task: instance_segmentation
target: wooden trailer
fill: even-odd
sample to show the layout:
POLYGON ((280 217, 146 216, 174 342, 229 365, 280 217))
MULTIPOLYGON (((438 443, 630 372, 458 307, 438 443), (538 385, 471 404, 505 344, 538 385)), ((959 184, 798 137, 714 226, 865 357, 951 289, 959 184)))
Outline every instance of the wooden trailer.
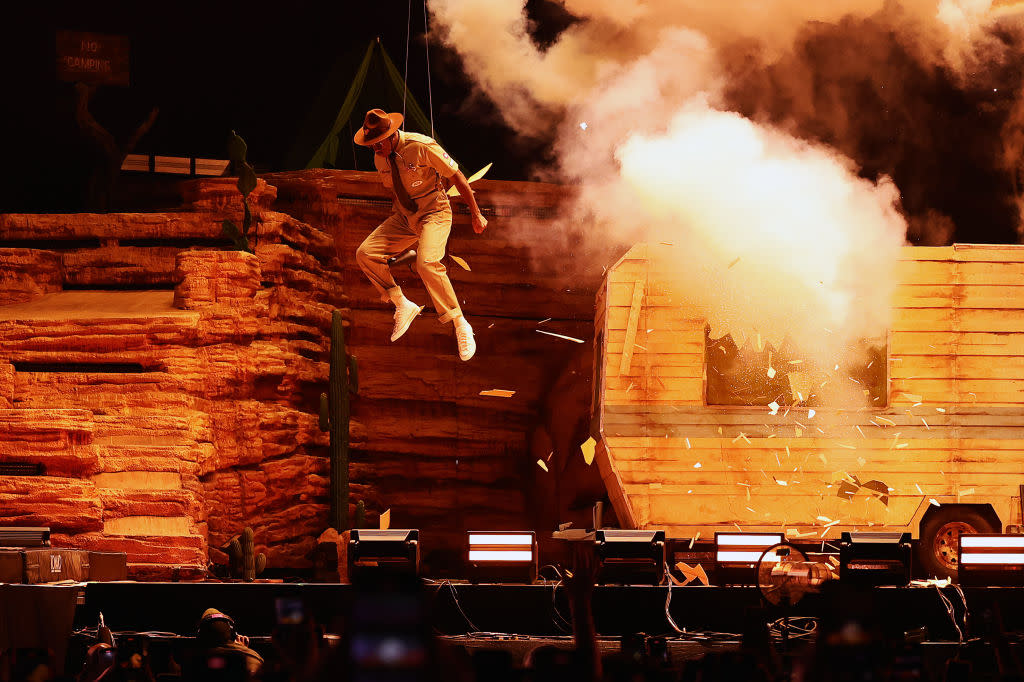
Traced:
POLYGON ((848 530, 902 530, 920 539, 920 559, 929 574, 948 575, 956 569, 957 536, 963 532, 997 532, 1022 525, 1021 494, 1024 482, 1024 246, 956 245, 949 247, 904 247, 900 261, 890 331, 875 350, 880 366, 862 375, 867 406, 843 411, 817 405, 793 387, 783 398, 757 404, 725 404, 714 385, 719 378, 716 355, 759 359, 782 350, 750 337, 736 347, 729 339, 712 339, 705 321, 673 300, 673 275, 655 251, 666 246, 643 244, 635 246, 609 270, 597 297, 593 417, 600 436, 595 459, 623 527, 665 530, 670 537, 712 541, 715 531, 784 531, 792 542, 821 542, 848 530))

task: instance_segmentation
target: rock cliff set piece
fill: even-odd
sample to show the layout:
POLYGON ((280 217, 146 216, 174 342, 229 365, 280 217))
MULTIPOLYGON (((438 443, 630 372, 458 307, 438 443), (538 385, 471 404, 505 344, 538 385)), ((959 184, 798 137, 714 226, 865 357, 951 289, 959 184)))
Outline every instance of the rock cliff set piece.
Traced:
MULTIPOLYGON (((221 548, 248 525, 271 570, 308 568, 316 538, 328 527, 328 437, 318 427, 319 396, 327 387, 331 312, 342 309, 352 354, 360 358, 360 393, 352 408, 351 502, 366 501, 370 525, 389 507, 393 527, 421 527, 425 562, 443 571, 457 562, 466 529, 535 527, 530 481, 541 473, 529 444, 550 390, 572 357, 590 348, 536 334, 537 322, 549 316, 552 331, 588 339, 596 283, 568 279, 558 258, 533 258, 526 236, 542 233, 555 199, 553 188, 522 183, 489 183, 488 206, 516 207, 516 214, 496 218, 493 233, 474 239, 459 215, 450 248, 474 268, 452 274, 483 351, 477 362, 459 363, 448 329, 426 314, 398 344, 389 344, 390 315, 359 275, 352 256, 358 243, 389 211, 371 174, 311 171, 267 177, 251 195, 258 233, 256 254, 226 249, 220 221, 241 216, 241 198, 231 178, 186 182, 184 207, 176 212, 132 214, 0 215, 0 525, 49 525, 54 545, 128 552, 130 576, 141 578, 195 578, 204 575, 209 560, 227 563, 221 548), (517 391, 509 400, 478 395, 493 388, 517 391)), ((549 486, 541 503, 564 507, 572 492, 549 486)), ((425 302, 425 294, 409 272, 400 282, 425 302)), ((564 421, 580 421, 579 406, 564 421)))

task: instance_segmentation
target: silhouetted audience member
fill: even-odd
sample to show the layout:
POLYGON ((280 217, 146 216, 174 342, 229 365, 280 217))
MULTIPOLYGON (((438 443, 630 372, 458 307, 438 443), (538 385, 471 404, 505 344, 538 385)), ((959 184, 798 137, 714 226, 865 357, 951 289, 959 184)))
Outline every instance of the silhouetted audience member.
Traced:
POLYGON ((196 649, 189 665, 182 673, 186 680, 248 680, 259 674, 263 665, 263 659, 261 655, 249 647, 247 638, 237 633, 233 618, 211 607, 203 613, 197 633, 196 649))

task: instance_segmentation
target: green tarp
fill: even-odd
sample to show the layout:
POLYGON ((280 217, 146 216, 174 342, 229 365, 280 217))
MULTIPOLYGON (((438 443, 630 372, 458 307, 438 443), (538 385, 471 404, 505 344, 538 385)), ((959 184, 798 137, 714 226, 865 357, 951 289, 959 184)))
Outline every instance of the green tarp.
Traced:
MULTIPOLYGON (((431 135, 430 117, 425 113, 411 93, 406 93, 404 79, 377 38, 367 47, 349 84, 344 98, 325 135, 323 131, 329 119, 325 115, 325 109, 336 107, 343 77, 352 71, 352 59, 341 59, 329 75, 320 96, 289 154, 287 164, 288 168, 341 168, 363 170, 372 170, 370 154, 359 150, 352 140, 353 134, 361 127, 366 110, 373 108, 402 112, 404 96, 406 117, 404 129, 431 135)), ((435 130, 434 138, 443 145, 435 130)))

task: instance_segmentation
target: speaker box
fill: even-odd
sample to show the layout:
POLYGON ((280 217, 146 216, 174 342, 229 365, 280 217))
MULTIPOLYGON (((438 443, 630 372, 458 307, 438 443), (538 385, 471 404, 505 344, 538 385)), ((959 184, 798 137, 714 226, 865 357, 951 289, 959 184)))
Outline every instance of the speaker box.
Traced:
POLYGON ((56 582, 65 580, 84 581, 89 579, 89 552, 84 550, 51 548, 26 548, 21 551, 24 563, 24 582, 30 584, 56 582))
POLYGON ((88 551, 88 558, 89 566, 88 575, 89 581, 120 581, 127 580, 127 569, 126 552, 108 552, 88 551))
POLYGON ((20 549, 0 549, 0 583, 21 583, 23 574, 23 558, 20 549))

